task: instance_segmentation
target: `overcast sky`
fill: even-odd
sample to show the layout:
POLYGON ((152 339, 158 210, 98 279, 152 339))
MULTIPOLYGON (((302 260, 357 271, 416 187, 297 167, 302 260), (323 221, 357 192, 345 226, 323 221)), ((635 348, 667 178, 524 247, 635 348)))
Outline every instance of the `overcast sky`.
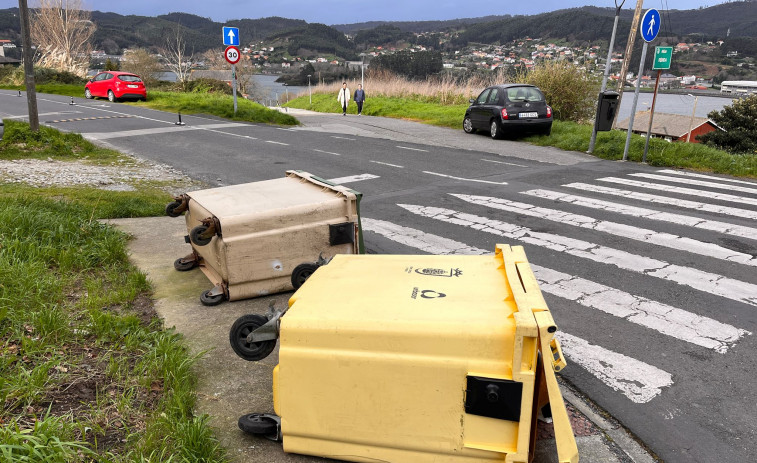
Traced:
MULTIPOLYGON (((449 19, 511 14, 533 14, 560 9, 587 5, 614 6, 614 0, 597 1, 593 0, 541 0, 528 2, 477 0, 179 0, 83 0, 88 9, 136 15, 155 16, 172 12, 187 12, 222 22, 229 19, 256 18, 278 16, 328 24, 353 23, 380 20, 392 21, 449 19)), ((646 0, 644 8, 690 9, 724 3, 720 0, 646 0)), ((0 8, 18 7, 18 0, 0 0, 0 8)), ((626 0, 624 8, 630 9, 635 7, 635 0, 626 0)), ((37 0, 27 0, 30 6, 36 5, 37 0)))

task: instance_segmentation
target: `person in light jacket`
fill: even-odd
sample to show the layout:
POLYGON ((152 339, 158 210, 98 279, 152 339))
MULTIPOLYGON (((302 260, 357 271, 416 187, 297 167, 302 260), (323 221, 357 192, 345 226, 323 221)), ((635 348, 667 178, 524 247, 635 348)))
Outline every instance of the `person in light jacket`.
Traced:
POLYGON ((363 104, 366 98, 365 97, 365 93, 362 87, 362 84, 358 84, 358 89, 355 91, 354 96, 354 100, 357 105, 357 108, 358 116, 360 116, 362 112, 363 104))
POLYGON ((337 98, 343 110, 343 116, 345 116, 347 111, 348 104, 351 98, 351 94, 346 82, 343 82, 343 87, 339 91, 337 98))

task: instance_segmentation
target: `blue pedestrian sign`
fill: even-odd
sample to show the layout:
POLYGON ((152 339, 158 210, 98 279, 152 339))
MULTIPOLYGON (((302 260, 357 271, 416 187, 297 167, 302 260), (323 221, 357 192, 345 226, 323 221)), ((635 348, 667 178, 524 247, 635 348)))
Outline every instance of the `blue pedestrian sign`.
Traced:
POLYGON ((236 27, 223 27, 223 44, 226 46, 239 46, 240 44, 239 33, 239 29, 236 27))
POLYGON ((660 30, 661 20, 660 13, 655 9, 649 9, 644 14, 641 20, 640 31, 643 39, 647 42, 653 41, 657 36, 660 30))

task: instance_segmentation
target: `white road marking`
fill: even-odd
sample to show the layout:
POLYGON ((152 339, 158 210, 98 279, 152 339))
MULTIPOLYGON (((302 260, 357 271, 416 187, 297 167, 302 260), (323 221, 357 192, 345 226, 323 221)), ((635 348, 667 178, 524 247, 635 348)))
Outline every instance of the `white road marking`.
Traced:
POLYGON ((583 339, 559 331, 555 334, 562 346, 565 354, 570 360, 580 365, 614 390, 620 392, 635 403, 647 403, 662 393, 662 388, 673 386, 673 379, 670 373, 622 354, 594 345, 583 339))
POLYGON ((647 173, 631 173, 630 176, 677 183, 700 186, 719 189, 723 189, 745 193, 757 194, 757 188, 750 188, 737 185, 733 185, 694 179, 667 176, 647 173))
MULTIPOLYGON (((39 117, 58 115, 83 114, 81 111, 63 111, 59 112, 55 112, 39 113, 38 116, 39 117)), ((11 116, 4 116, 3 119, 28 119, 28 113, 23 115, 11 116)))
POLYGON ((289 144, 287 143, 280 142, 268 140, 264 141, 267 143, 281 145, 285 146, 289 146, 289 144))
POLYGON ((481 159, 481 161, 483 161, 493 163, 508 165, 520 167, 527 167, 529 166, 512 163, 500 161, 484 159, 481 159))
POLYGON ((566 187, 596 193, 600 193, 653 203, 671 205, 689 209, 757 220, 757 211, 753 211, 742 209, 710 204, 687 200, 655 195, 627 190, 583 183, 571 183, 562 186, 566 187))
POLYGON ((374 163, 388 166, 393 167, 400 168, 404 168, 404 166, 397 165, 384 162, 371 160, 370 162, 374 163))
POLYGON ((428 152, 428 150, 421 149, 408 147, 402 146, 396 146, 397 148, 414 151, 424 152, 428 152))
POLYGON ((496 182, 484 180, 476 179, 463 178, 450 175, 433 172, 427 171, 423 171, 423 173, 452 179, 457 180, 473 182, 489 184, 500 185, 508 185, 508 182, 496 182))
POLYGON ((757 285, 729 278, 697 269, 673 264, 661 260, 633 254, 628 252, 580 240, 553 234, 533 231, 529 228, 447 209, 414 205, 398 204, 402 208, 421 216, 474 229, 572 255, 605 264, 612 265, 625 270, 670 281, 729 299, 757 306, 757 285))
POLYGON ((341 139, 346 140, 352 141, 356 141, 356 139, 352 138, 337 136, 331 136, 331 138, 341 139))
POLYGON ((724 234, 757 240, 757 228, 754 228, 731 224, 724 222, 703 219, 696 217, 664 212, 581 196, 568 194, 547 190, 536 189, 522 192, 522 194, 547 199, 620 214, 635 217, 671 223, 706 230, 713 231, 724 234))
POLYGON ((642 242, 723 260, 751 266, 757 266, 757 260, 754 256, 725 248, 713 243, 708 243, 667 233, 599 219, 587 216, 575 214, 559 210, 539 207, 530 204, 517 202, 493 197, 456 194, 451 195, 470 203, 522 215, 534 217, 555 222, 594 230, 642 242))
POLYGON ((321 153, 328 154, 332 155, 341 156, 341 154, 327 151, 325 151, 318 149, 313 149, 313 151, 321 153))
POLYGON ((596 179, 600 181, 620 184, 644 188, 658 190, 686 195, 705 197, 712 200, 719 200, 746 204, 757 205, 757 198, 751 198, 712 192, 661 184, 639 181, 628 179, 611 177, 596 179))
POLYGON ((203 130, 234 127, 247 126, 247 124, 233 123, 227 123, 223 124, 212 124, 192 126, 179 126, 161 127, 145 129, 130 130, 114 132, 102 132, 98 133, 94 132, 86 133, 82 133, 82 136, 89 140, 103 140, 122 137, 140 136, 175 132, 179 131, 196 130, 203 130))
POLYGON ((240 138, 243 138, 252 140, 256 140, 259 138, 249 136, 247 135, 237 134, 226 132, 225 132, 218 130, 202 128, 205 130, 216 133, 224 135, 233 136, 240 138))
POLYGON ((713 176, 695 173, 693 172, 673 170, 669 169, 661 170, 656 172, 661 173, 677 175, 714 180, 736 183, 751 185, 757 187, 757 183, 734 179, 713 176))
MULTIPOLYGON (((565 355, 573 361, 582 366, 611 388, 622 393, 631 400, 637 403, 647 402, 661 393, 663 387, 672 385, 672 378, 670 374, 655 367, 615 352, 596 346, 590 345, 587 341, 565 333, 558 332, 565 355)), ((487 255, 491 252, 418 230, 401 226, 388 222, 364 217, 362 220, 363 230, 373 232, 404 245, 437 255, 487 255)), ((553 278, 560 273, 531 264, 538 280, 542 274, 553 278)), ((540 281, 543 291, 547 292, 555 287, 555 283, 550 284, 540 281)), ((574 296, 578 297, 579 293, 573 292, 574 296)))
POLYGON ((328 181, 338 184, 342 184, 356 182, 366 180, 375 179, 380 177, 375 175, 369 174, 365 173, 367 174, 363 174, 352 176, 343 177, 331 179, 328 181))

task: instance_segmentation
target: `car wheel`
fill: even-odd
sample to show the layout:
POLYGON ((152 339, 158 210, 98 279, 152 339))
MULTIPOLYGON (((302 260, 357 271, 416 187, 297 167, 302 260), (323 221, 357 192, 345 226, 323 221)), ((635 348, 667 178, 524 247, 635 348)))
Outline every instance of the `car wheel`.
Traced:
POLYGON ((91 92, 89 88, 86 88, 84 94, 86 99, 93 99, 93 94, 92 96, 91 92))
POLYGON ((464 118, 463 125, 464 132, 470 134, 475 133, 476 129, 472 127, 472 122, 471 117, 467 116, 464 118))
POLYGON ((499 126, 499 125, 496 120, 492 120, 491 123, 490 128, 490 132, 492 139, 501 139, 503 134, 502 135, 502 131, 499 126))
POLYGON ((111 102, 116 102, 117 100, 113 91, 111 90, 109 90, 108 93, 108 100, 111 102))
POLYGON ((551 126, 546 128, 541 131, 541 135, 548 136, 551 134, 551 126))

